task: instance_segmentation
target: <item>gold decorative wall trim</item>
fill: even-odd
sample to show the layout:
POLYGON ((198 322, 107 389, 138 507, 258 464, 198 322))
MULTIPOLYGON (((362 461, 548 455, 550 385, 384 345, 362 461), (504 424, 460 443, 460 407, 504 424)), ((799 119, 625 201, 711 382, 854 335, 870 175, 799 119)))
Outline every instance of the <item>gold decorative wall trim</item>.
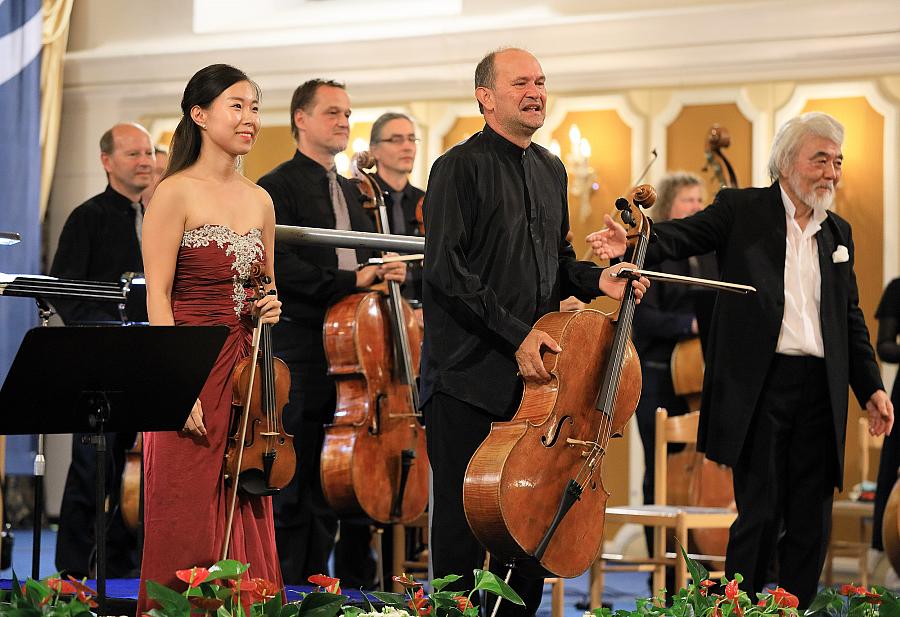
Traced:
POLYGON ((752 126, 752 184, 756 186, 765 186, 770 183, 766 172, 770 121, 768 112, 759 109, 751 103, 744 88, 722 88, 673 91, 665 108, 652 118, 650 136, 652 148, 656 148, 659 154, 659 159, 652 172, 651 178, 656 181, 668 171, 667 158, 667 130, 686 106, 710 104, 735 104, 740 112, 749 120, 752 126))
POLYGON ((555 97, 548 106, 549 112, 543 126, 535 135, 535 141, 546 146, 551 142, 551 135, 565 120, 568 114, 572 112, 609 110, 615 111, 632 131, 631 156, 631 168, 632 178, 636 179, 646 164, 650 150, 646 141, 646 122, 644 117, 637 113, 624 95, 600 95, 596 96, 570 97, 555 97))

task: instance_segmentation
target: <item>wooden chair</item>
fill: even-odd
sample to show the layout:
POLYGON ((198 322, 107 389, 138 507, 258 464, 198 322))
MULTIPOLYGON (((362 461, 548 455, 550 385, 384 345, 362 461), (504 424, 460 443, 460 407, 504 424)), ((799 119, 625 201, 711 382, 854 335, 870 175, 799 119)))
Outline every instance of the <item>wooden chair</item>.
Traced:
MULTIPOLYGON (((825 566, 825 585, 830 586, 834 584, 833 565, 835 556, 850 556, 857 560, 858 579, 845 582, 858 583, 867 588, 869 583, 868 550, 870 546, 874 508, 874 502, 854 501, 850 499, 842 499, 834 502, 832 515, 833 521, 825 566), (850 541, 834 540, 834 522, 840 519, 850 520, 858 536, 856 540, 850 541)), ((859 418, 857 446, 859 450, 860 482, 867 482, 871 450, 881 451, 884 436, 874 437, 869 434, 867 418, 859 418)))
MULTIPOLYGON (((428 513, 427 511, 408 525, 397 524, 393 525, 393 556, 392 571, 396 574, 406 573, 412 575, 418 580, 428 580, 428 556, 427 549, 415 555, 408 554, 407 537, 407 530, 413 529, 419 534, 425 547, 428 547, 428 513)), ((398 583, 392 581, 392 592, 403 593, 403 587, 398 583)))
MULTIPOLYGON (((666 550, 666 532, 670 529, 674 530, 674 536, 682 546, 688 547, 688 533, 690 529, 715 529, 730 528, 738 513, 726 508, 713 508, 667 505, 666 484, 668 443, 692 444, 696 442, 699 417, 699 412, 670 417, 665 409, 659 408, 656 413, 655 470, 654 504, 644 505, 608 507, 606 511, 606 523, 631 523, 653 527, 654 546, 653 553, 649 558, 635 558, 619 555, 604 554, 591 568, 590 594, 592 607, 600 607, 602 596, 604 571, 652 571, 652 590, 654 594, 665 586, 665 567, 675 567, 675 591, 684 586, 688 578, 686 563, 680 552, 670 554, 666 550)), ((715 561, 724 561, 724 556, 690 555, 695 559, 715 561)))

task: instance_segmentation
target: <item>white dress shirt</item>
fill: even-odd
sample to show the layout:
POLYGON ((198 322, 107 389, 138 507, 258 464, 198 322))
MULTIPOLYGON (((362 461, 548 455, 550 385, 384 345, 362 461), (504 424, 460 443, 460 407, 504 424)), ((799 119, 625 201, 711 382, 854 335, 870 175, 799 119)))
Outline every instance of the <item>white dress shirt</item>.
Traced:
POLYGON ((818 250, 815 236, 828 215, 824 209, 815 209, 805 228, 801 229, 795 218, 796 207, 782 187, 781 192, 785 211, 787 229, 784 280, 784 314, 775 352, 787 355, 804 355, 824 357, 820 315, 821 275, 818 257, 818 250))

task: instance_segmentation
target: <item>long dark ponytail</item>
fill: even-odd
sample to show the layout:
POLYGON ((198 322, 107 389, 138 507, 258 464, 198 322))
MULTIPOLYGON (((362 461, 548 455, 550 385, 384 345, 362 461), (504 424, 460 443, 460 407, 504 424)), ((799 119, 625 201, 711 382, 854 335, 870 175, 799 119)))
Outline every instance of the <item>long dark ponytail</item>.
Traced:
POLYGON ((258 92, 259 88, 243 71, 227 64, 213 64, 202 69, 195 73, 186 85, 181 103, 182 116, 173 134, 168 163, 162 179, 175 174, 191 166, 199 157, 202 141, 200 128, 191 117, 191 108, 198 106, 205 109, 224 91, 234 84, 243 81, 251 83, 258 92))

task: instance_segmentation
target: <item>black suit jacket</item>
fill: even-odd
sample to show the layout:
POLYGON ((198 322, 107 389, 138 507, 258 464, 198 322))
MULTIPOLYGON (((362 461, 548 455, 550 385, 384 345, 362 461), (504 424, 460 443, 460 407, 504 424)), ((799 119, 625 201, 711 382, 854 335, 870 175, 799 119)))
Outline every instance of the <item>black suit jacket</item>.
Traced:
MULTIPOLYGON (((315 328, 321 328, 328 305, 356 290, 356 272, 339 270, 337 257, 334 248, 319 246, 299 246, 276 243, 274 254, 274 263, 280 299, 283 303, 283 318, 315 328)), ((293 157, 259 179, 258 184, 268 192, 273 200, 277 224, 335 229, 335 219, 325 167, 296 150, 293 157)), ((352 230, 374 232, 372 217, 362 208, 359 190, 353 182, 338 175, 338 182, 344 194, 352 230)), ((364 263, 376 253, 367 249, 357 249, 357 262, 364 263)))
MULTIPOLYGON (((727 189, 720 192, 711 206, 689 218, 656 224, 657 241, 648 248, 647 264, 716 251, 722 280, 753 285, 759 292, 747 296, 720 292, 714 311, 707 354, 698 444, 711 460, 734 466, 739 456, 776 347, 784 311, 784 273, 786 242, 786 218, 778 182, 766 188, 727 189)), ((821 274, 820 316, 839 467, 842 471, 846 431, 849 383, 863 408, 873 392, 883 387, 858 300, 858 289, 853 269, 854 247, 849 223, 830 211, 816 236, 821 274), (832 255, 840 244, 847 248, 850 260, 835 264, 832 255)), ((841 486, 841 474, 834 481, 841 486)))

